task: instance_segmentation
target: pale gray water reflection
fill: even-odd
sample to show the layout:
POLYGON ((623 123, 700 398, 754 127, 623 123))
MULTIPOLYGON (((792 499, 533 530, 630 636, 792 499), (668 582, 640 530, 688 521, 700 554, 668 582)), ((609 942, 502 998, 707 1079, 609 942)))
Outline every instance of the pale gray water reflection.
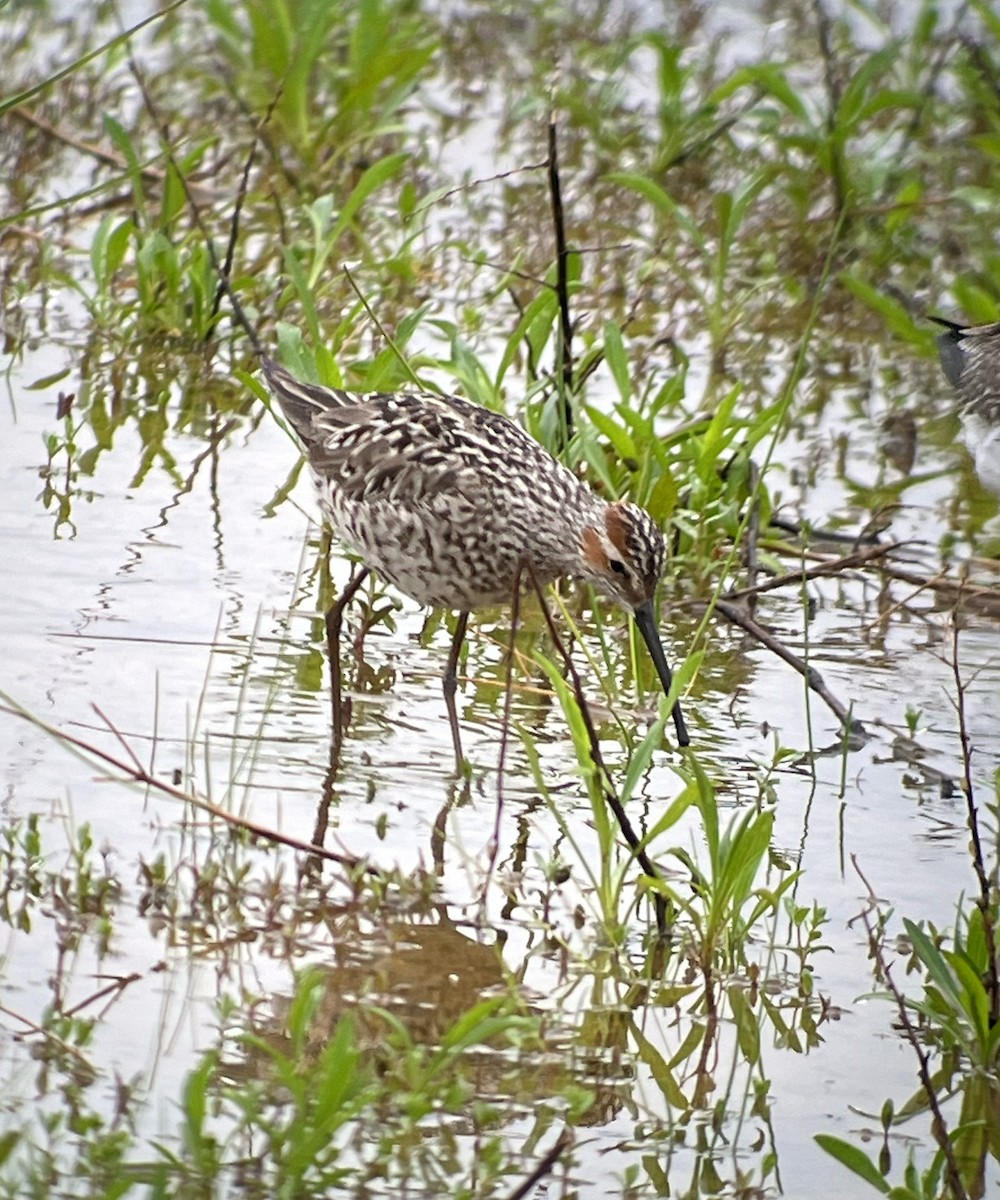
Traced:
MULTIPOLYGON (((322 827, 326 849, 400 875, 414 890, 385 888, 404 945, 434 949, 436 980, 407 949, 395 956, 372 935, 387 929, 331 868, 327 875, 290 849, 257 850, 175 797, 107 780, 104 768, 72 757, 36 725, 5 715, 0 722, 6 822, 39 814, 46 867, 70 872, 86 825, 96 877, 119 896, 107 947, 99 920, 73 929, 69 906, 32 914, 32 929, 11 929, 4 945, 4 1007, 36 1023, 56 998, 67 1012, 111 985, 110 1018, 95 1022, 93 1055, 105 1072, 96 1104, 113 1113, 115 1076, 148 1091, 139 1133, 175 1144, 178 1095, 199 1054, 218 1043, 222 1008, 276 1028, 301 967, 341 965, 352 989, 357 958, 381 954, 390 984, 402 971, 420 1006, 439 1002, 464 955, 484 992, 511 977, 529 1012, 548 1014, 563 1070, 600 1096, 574 1149, 579 1196, 612 1195, 624 1172, 660 1154, 684 1181, 714 1152, 730 1181, 774 1151, 781 1172, 765 1192, 810 1200, 858 1196, 854 1181, 813 1144, 819 1131, 861 1142, 888 1096, 899 1105, 916 1091, 915 1056, 898 1034, 894 1007, 866 996, 874 986, 864 923, 869 887, 894 914, 887 943, 897 950, 902 916, 952 927, 961 900, 973 894, 952 661, 953 593, 920 583, 1000 544, 999 505, 976 484, 938 367, 881 329, 862 354, 833 321, 818 333, 766 480, 780 517, 843 535, 842 553, 864 529, 907 543, 897 560, 919 580, 856 571, 759 596, 755 618, 822 677, 868 733, 845 753, 837 719, 793 668, 718 618, 710 624, 703 666, 685 708, 698 756, 714 785, 722 827, 759 809, 775 820, 760 880, 773 889, 799 870, 790 894, 801 908, 824 910, 810 998, 800 995, 795 923, 786 909, 753 936, 755 978, 725 979, 774 1004, 754 1068, 727 1020, 712 1051, 719 1080, 736 1080, 714 1131, 712 1093, 699 1096, 683 1129, 664 1078, 694 1024, 684 995, 664 991, 639 1004, 613 968, 618 948, 603 924, 595 879, 605 854, 562 711, 538 665, 518 666, 506 748, 501 718, 509 617, 490 613, 472 622, 457 700, 472 778, 457 781, 440 681, 449 629, 398 596, 374 594, 380 617, 360 638, 363 604, 350 612, 343 656, 352 723, 334 776, 321 604, 321 541, 310 484, 303 474, 284 500, 298 451, 242 383, 175 362, 169 350, 127 376, 120 400, 134 409, 87 468, 59 442, 58 392, 103 385, 112 408, 114 361, 98 362, 103 343, 71 344, 91 318, 76 294, 20 311, 34 333, 9 364, 0 412, 0 687, 39 718, 122 759, 132 750, 156 779, 186 787, 247 819, 308 843, 322 827), (885 420, 905 409, 917 438, 887 462, 880 449, 885 420), (199 406, 197 388, 218 386, 219 406, 199 406)), ((718 372, 705 307, 686 294, 661 328, 635 334, 637 379, 679 347, 691 360, 680 419, 694 422, 736 382, 747 418, 778 395, 795 354, 791 332, 756 326, 761 287, 752 285, 728 335, 736 341, 718 372)), ((543 126, 521 112, 506 75, 468 83, 436 79, 403 120, 432 140, 447 96, 456 128, 437 150, 442 182, 523 166, 543 126), (515 112, 530 132, 510 134, 515 112)), ((958 651, 976 792, 985 808, 1000 755, 1000 621, 971 606, 959 616, 958 651)), ((608 614, 608 661, 583 608, 581 636, 573 649, 616 782, 628 772, 627 740, 647 728, 656 694, 609 704, 601 675, 629 669, 622 617, 608 614)), ((804 18, 771 23, 769 8, 712 6, 696 45, 734 63, 766 46, 800 45, 804 18)), ((499 281, 472 275, 468 245, 451 232, 439 258, 408 265, 441 321, 467 317, 499 281)), ((656 746, 627 809, 640 834, 651 830, 686 785, 674 750, 656 746)), ((490 226, 512 181, 492 182, 472 197, 484 254, 519 263, 521 225, 490 226)), ((10 1017, 0 1041, 7 1094, 29 1101, 38 1088, 27 1025, 10 1017)), ((670 849, 704 862, 704 825, 690 809, 656 849, 673 885, 691 890, 691 875, 670 849)), ((665 262, 648 258, 638 221, 621 249, 646 291, 633 297, 641 326, 659 311, 665 262)), ((661 621, 671 661, 686 656, 704 606, 679 583, 661 621)), ((640 120, 660 119, 653 43, 642 44, 621 86, 640 120)), ((503 1134, 519 1146, 530 1137, 542 1087, 512 1106, 503 1134)), ((489 45, 492 11, 481 10, 482 53, 510 53, 525 80, 537 68, 518 43, 489 45)), ((601 202, 600 165, 577 178, 566 155, 579 213, 601 202)), ((587 402, 608 413, 620 397, 607 370, 588 380, 587 402)), ((409 347, 413 354, 444 355, 449 338, 428 320, 409 347)), ((926 1125, 914 1120, 893 1139, 899 1167, 910 1136, 927 1162, 926 1125)), ((460 210, 443 205, 429 217, 427 238, 444 238, 460 210)), ((518 645, 555 656, 536 613, 518 645)), ((808 275, 796 264, 772 303, 782 310, 808 275)), ((622 855, 621 909, 631 904, 638 872, 622 855)), ((624 933, 629 961, 643 961, 643 922, 624 933)), ((59 183, 82 188, 86 172, 72 155, 59 183)), ((338 592, 352 569, 338 551, 331 567, 338 592)), ((996 590, 996 567, 972 563, 976 580, 996 590)), ((512 368, 505 385, 513 408, 525 387, 512 368)), ((867 45, 875 26, 850 12, 867 45)), ((490 345, 481 360, 496 370, 502 351, 490 345)), ((509 203, 537 208, 538 190, 509 203)))
MULTIPOLYGON (((6 688, 41 717, 108 748, 115 746, 92 703, 167 777, 177 771, 257 819, 308 840, 328 767, 329 719, 312 572, 317 542, 308 483, 300 482, 294 504, 263 513, 294 452, 270 421, 226 444, 214 486, 203 476, 181 496, 165 473, 131 488, 127 440, 102 464, 99 499, 76 505, 74 537, 53 538, 53 518, 37 505, 41 435, 52 423, 52 404, 17 390, 18 423, 3 418, 6 688), (188 737, 201 731, 204 756, 191 762, 188 737)), ((838 745, 837 721, 792 670, 729 628, 718 628, 706 677, 727 685, 692 704, 699 750, 719 775, 722 819, 738 813, 757 787, 746 761, 767 762, 777 742, 799 748, 804 757, 777 769, 774 850, 802 873, 796 895, 826 908, 825 953, 816 956, 816 988, 837 1011, 807 1056, 770 1049, 765 1066, 779 1109, 786 1193, 810 1196, 811 1160, 801 1151, 819 1128, 847 1135, 867 1124, 842 1104, 876 1113, 887 1095, 906 1096, 914 1089, 912 1057, 891 1033, 891 1009, 856 997, 867 989, 867 942, 857 918, 866 898, 852 855, 874 889, 898 911, 948 926, 971 885, 961 796, 944 796, 892 753, 909 705, 920 709, 918 740, 943 775, 960 774, 947 627, 929 596, 897 591, 912 615, 871 640, 878 616, 869 580, 811 584, 818 605, 806 628, 795 596, 762 597, 757 617, 812 663, 873 734, 866 746, 848 755, 812 753, 838 745)), ((455 797, 448 782, 451 746, 437 679, 448 636, 442 626, 423 644, 424 615, 406 602, 364 640, 368 688, 354 696, 354 719, 330 815, 331 843, 406 871, 443 863, 445 896, 456 913, 475 905, 494 825, 504 628, 474 629, 460 707, 475 773, 468 798, 455 797), (436 821, 447 830, 443 852, 433 844, 436 821)), ((99 782, 28 725, 7 720, 0 726, 9 765, 5 809, 12 818, 42 805, 67 838, 86 821, 131 882, 133 862, 184 854, 177 816, 169 803, 99 782)), ((546 863, 600 855, 585 802, 565 796, 573 846, 536 798, 516 737, 509 751, 497 879, 517 879, 513 910, 498 892, 487 899, 488 922, 504 932, 504 956, 534 994, 551 995, 563 976, 557 962, 538 952, 526 900, 547 894, 546 863)), ((123 993, 105 1050, 109 1064, 122 1072, 142 1069, 168 1094, 211 1038, 214 972, 179 948, 166 953, 165 968, 123 993)), ((986 789, 1000 751, 994 708, 1000 674, 1000 636, 993 624, 970 619, 959 640, 978 785, 986 789)), ((528 693, 514 697, 514 721, 533 728, 547 775, 573 773, 560 712, 528 693)), ((24 1012, 46 1002, 53 963, 41 932, 15 949, 9 964, 19 981, 10 1001, 24 1012)), ((146 922, 135 916, 116 923, 117 969, 148 971, 159 957, 146 922)), ((668 756, 658 755, 632 807, 639 824, 652 823, 679 786, 668 756)), ((650 1150, 623 1111, 605 1121, 594 1150, 623 1140, 622 1163, 650 1150)), ((250 972, 257 988, 288 989, 284 967, 246 948, 236 974, 250 972)), ((628 1086, 629 1103, 654 1122, 664 1115, 656 1083, 642 1066, 628 1086)), ((73 963, 71 988, 83 990, 102 962, 84 950, 73 963)), ((554 918, 570 944, 587 944, 573 928, 569 883, 554 918)), ((182 468, 204 449, 199 439, 176 437, 170 446, 182 468)), ((668 1053, 673 1035, 651 1017, 644 1034, 668 1053)), ((678 841, 699 854, 698 824, 691 818, 678 829, 678 841)), ((43 373, 37 359, 17 369, 15 381, 43 373)), ((737 1053, 725 1034, 719 1053, 737 1053)))

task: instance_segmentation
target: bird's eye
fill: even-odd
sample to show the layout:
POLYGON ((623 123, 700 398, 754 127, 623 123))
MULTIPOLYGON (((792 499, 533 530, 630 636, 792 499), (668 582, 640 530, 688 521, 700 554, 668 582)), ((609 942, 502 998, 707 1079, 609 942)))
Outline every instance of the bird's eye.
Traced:
POLYGON ((619 560, 609 560, 609 567, 612 572, 623 577, 627 575, 627 571, 623 562, 619 560))

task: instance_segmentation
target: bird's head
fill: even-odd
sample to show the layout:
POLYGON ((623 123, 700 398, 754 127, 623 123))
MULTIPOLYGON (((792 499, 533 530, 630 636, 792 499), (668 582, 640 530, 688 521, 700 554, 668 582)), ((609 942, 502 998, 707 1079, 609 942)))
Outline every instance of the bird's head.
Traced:
POLYGON ((662 532, 647 512, 635 504, 621 501, 606 506, 601 520, 584 528, 582 539, 583 576, 603 593, 632 612, 651 601, 664 568, 665 550, 662 532))
POLYGON ((966 354, 962 344, 966 331, 962 326, 940 317, 931 316, 930 319, 945 328, 946 332, 937 336, 936 340, 942 367, 947 378, 953 387, 959 388, 966 365, 966 354))
MULTIPOLYGON (((631 612, 636 626, 647 646, 665 693, 671 691, 672 677, 659 635, 653 598, 664 567, 665 547, 662 533, 647 511, 626 501, 606 505, 602 518, 584 528, 582 539, 583 577, 631 612)), ((689 737, 679 703, 675 702, 672 713, 679 746, 688 746, 689 737)))

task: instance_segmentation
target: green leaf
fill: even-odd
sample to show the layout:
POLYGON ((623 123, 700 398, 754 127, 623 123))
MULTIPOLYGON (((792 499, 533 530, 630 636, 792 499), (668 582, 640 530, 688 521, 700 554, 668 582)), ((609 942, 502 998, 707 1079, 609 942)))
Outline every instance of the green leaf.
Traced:
POLYGON ((0 1166, 5 1162, 16 1147, 22 1136, 21 1131, 9 1130, 0 1135, 0 1166))
POLYGON ((663 525, 676 507, 679 494, 677 486, 672 475, 664 472, 659 478, 653 487, 643 499, 643 505, 659 524, 663 525))
POLYGON ((908 918, 904 918, 903 925, 919 959, 942 994, 956 1011, 962 1011, 963 1007, 959 988, 953 972, 944 955, 934 944, 922 928, 908 918))
POLYGON ((694 800, 702 817, 702 821, 711 860, 716 861, 718 857, 719 827, 714 788, 696 756, 691 756, 689 761, 695 777, 695 789, 694 800))
POLYGON ((844 1166, 859 1176, 884 1195, 890 1194, 890 1186, 876 1166, 860 1149, 841 1139, 828 1134, 818 1134, 813 1138, 819 1146, 844 1166))
POLYGON ((351 1103, 363 1089, 366 1072, 359 1067, 359 1054, 353 1020, 348 1014, 338 1021, 332 1037, 323 1049, 320 1065, 321 1073, 314 1111, 318 1134, 326 1141, 332 1129, 353 1115, 355 1106, 351 1103))
MULTIPOLYGON (((684 789, 679 796, 672 801, 665 811, 657 820, 642 840, 643 846, 654 845, 657 839, 665 832, 676 824, 695 801, 695 788, 689 784, 684 789)), ((664 710, 664 715, 659 723, 662 735, 663 724, 668 714, 664 710)))
POLYGON ((839 281, 881 317, 890 331, 911 345, 926 345, 928 338, 927 331, 916 324, 906 309, 896 300, 850 272, 842 272, 838 277, 839 281))
POLYGON ((103 119, 105 131, 114 145, 126 162, 130 176, 137 178, 140 171, 140 165, 131 136, 120 122, 110 114, 105 113, 103 119))
POLYGON ((717 476, 719 469, 719 460, 725 450, 731 445, 740 423, 733 418, 736 402, 741 393, 741 385, 736 385, 721 401, 704 434, 697 463, 698 473, 703 482, 707 482, 717 476))
POLYGON ((589 738, 576 699, 562 674, 548 658, 540 654, 535 657, 545 671, 567 717, 580 765, 591 771, 595 768, 591 758, 589 738))
POLYGON ((614 322, 606 322, 604 329, 604 355, 623 402, 627 404, 631 397, 631 383, 628 359, 620 329, 614 322))
POLYGON ((48 90, 56 83, 69 76, 79 69, 108 51, 124 44, 144 27, 151 23, 162 19, 185 4, 188 0, 175 0, 173 3, 145 18, 130 28, 118 34, 104 43, 75 60, 67 66, 16 94, 0 101, 0 117, 10 110, 25 104, 36 96, 48 90))
POLYGON ((119 221, 116 217, 109 215, 103 219, 94 236, 90 250, 90 262, 98 288, 102 291, 109 287, 115 274, 123 262, 130 237, 135 229, 131 218, 119 221))
POLYGON ((57 383, 71 374, 71 369, 67 367, 59 370, 49 375, 40 378, 27 385, 26 390, 47 390, 57 383))
POLYGON ((660 716, 652 724, 639 745, 633 752, 630 758, 625 778, 622 785, 620 799, 623 804, 627 803, 649 766, 654 751, 662 742, 666 718, 665 714, 660 716))
POLYGON ((840 104, 835 115, 836 127, 844 133, 852 133, 867 104, 869 90, 876 80, 891 64, 898 55, 899 49, 897 44, 891 43, 870 56, 849 81, 842 95, 840 104))
POLYGON ((626 430, 610 416, 596 407, 589 405, 585 405, 584 410, 588 417, 601 434, 611 443, 619 459, 635 459, 638 455, 636 444, 626 430))
POLYGON ((409 153, 399 152, 387 156, 375 163, 364 172, 340 211, 337 221, 317 252, 308 277, 309 291, 314 290, 323 272, 327 269, 327 262, 337 242, 369 197, 401 170, 410 157, 409 153))
POLYGON ((537 359, 537 355, 551 331, 552 323, 558 311, 558 302, 554 291, 548 288, 542 291, 530 302, 507 341, 495 379, 495 389, 499 392, 504 376, 519 352, 523 351, 522 340, 527 339, 537 359))
POLYGON ((747 999, 743 986, 734 983, 727 991, 736 1027, 738 1043, 742 1054, 749 1064, 756 1065, 760 1056, 760 1030, 757 1018, 747 999))
POLYGON ((291 279, 303 311, 313 345, 319 345, 322 340, 319 318, 315 304, 314 290, 303 269, 292 247, 285 247, 283 256, 286 269, 291 279))
POLYGON ((640 1060, 646 1064, 656 1084, 670 1108, 678 1112, 684 1112, 690 1109, 689 1102, 668 1063, 656 1047, 646 1037, 641 1037, 638 1044, 638 1053, 640 1060))
POLYGON ((704 254, 708 255, 708 247, 697 224, 668 192, 656 182, 646 176, 627 172, 612 172, 607 177, 610 181, 633 190, 646 199, 659 211, 669 214, 689 236, 697 248, 704 254))
POLYGON ((972 323, 987 323, 997 320, 1000 315, 995 296, 971 278, 962 277, 954 281, 951 289, 956 300, 972 323))
POLYGON ((703 1043, 706 1030, 703 1022, 693 1021, 679 1048, 669 1060, 670 1068, 676 1068, 688 1061, 703 1043))
POLYGON ((710 100, 716 104, 745 88, 760 88, 777 100, 806 128, 812 129, 811 117, 801 97, 805 92, 789 80, 784 70, 778 64, 764 63, 749 66, 735 72, 718 88, 711 93, 710 100))

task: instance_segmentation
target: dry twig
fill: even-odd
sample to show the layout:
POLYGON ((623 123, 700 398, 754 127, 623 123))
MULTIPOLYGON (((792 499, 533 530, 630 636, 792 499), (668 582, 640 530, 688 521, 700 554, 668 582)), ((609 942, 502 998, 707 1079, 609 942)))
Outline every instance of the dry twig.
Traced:
POLYGON ((0 711, 25 719, 66 746, 82 754, 85 758, 98 760, 119 773, 124 780, 143 785, 161 794, 183 802, 257 838, 336 863, 351 871, 363 870, 368 875, 377 876, 381 873, 361 858, 334 852, 233 813, 205 798, 179 788, 157 777, 144 767, 129 745, 121 732, 95 705, 94 710, 126 752, 127 761, 44 721, 5 698, 6 703, 0 703, 0 711))
POLYGON ((955 1200, 969 1200, 961 1175, 946 1123, 937 1098, 928 1055, 924 1048, 921 1037, 910 1018, 906 999, 894 981, 890 965, 885 958, 881 942, 871 921, 870 912, 879 910, 879 900, 859 866, 856 854, 851 854, 851 863, 868 892, 869 906, 860 914, 868 936, 870 952, 896 1005, 899 1019, 907 1039, 918 1060, 918 1074, 932 1117, 932 1133, 944 1156, 950 1196, 955 1200))

